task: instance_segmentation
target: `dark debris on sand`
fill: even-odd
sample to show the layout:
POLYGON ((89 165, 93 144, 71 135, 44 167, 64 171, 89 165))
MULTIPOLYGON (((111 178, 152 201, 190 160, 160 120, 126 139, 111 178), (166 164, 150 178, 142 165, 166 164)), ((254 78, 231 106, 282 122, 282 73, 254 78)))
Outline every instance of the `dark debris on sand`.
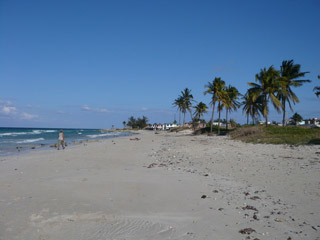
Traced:
POLYGON ((253 229, 251 228, 246 228, 238 231, 240 232, 238 233, 244 234, 248 234, 249 235, 254 232, 257 232, 253 229))
POLYGON ((255 207, 248 205, 244 207, 241 208, 244 210, 250 210, 257 211, 258 213, 258 211, 255 207))
POLYGON ((251 200, 256 200, 261 199, 261 198, 257 196, 250 197, 251 200))

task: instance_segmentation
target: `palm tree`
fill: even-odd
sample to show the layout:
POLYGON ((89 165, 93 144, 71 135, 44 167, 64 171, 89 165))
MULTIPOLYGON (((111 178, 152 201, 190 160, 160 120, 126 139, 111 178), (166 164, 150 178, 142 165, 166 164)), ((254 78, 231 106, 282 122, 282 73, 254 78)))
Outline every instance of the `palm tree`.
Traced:
POLYGON ((242 102, 243 108, 242 112, 245 113, 245 114, 247 118, 247 126, 249 123, 249 116, 253 116, 252 112, 253 104, 252 97, 247 93, 243 96, 243 100, 242 102))
POLYGON ((250 92, 250 88, 245 95, 243 96, 244 101, 242 101, 243 108, 243 112, 246 114, 247 118, 247 124, 249 124, 249 116, 251 116, 253 124, 254 124, 254 118, 260 116, 260 112, 264 111, 263 110, 263 108, 262 103, 263 103, 262 99, 262 95, 261 94, 258 98, 254 98, 252 93, 250 92))
POLYGON ((207 86, 206 84, 205 86, 206 90, 203 95, 210 94, 212 95, 211 102, 210 102, 213 108, 212 111, 211 124, 210 129, 210 133, 212 133, 213 121, 214 117, 215 105, 218 99, 221 99, 223 94, 223 89, 225 86, 225 82, 219 77, 220 78, 216 77, 215 78, 213 81, 214 82, 208 82, 207 86))
POLYGON ((223 103, 225 100, 226 99, 228 98, 227 94, 226 89, 227 88, 223 87, 220 92, 220 94, 217 94, 217 99, 216 99, 218 103, 218 115, 219 113, 218 118, 218 136, 220 133, 220 129, 221 115, 221 111, 222 111, 224 106, 223 103))
POLYGON ((126 121, 123 121, 124 122, 122 122, 124 129, 126 125, 126 121))
POLYGON ((289 106, 291 111, 292 111, 291 101, 294 104, 299 102, 298 98, 292 90, 292 87, 299 87, 303 85, 301 84, 308 82, 312 82, 309 80, 297 80, 298 78, 303 77, 309 72, 300 72, 300 68, 301 68, 300 64, 294 64, 293 60, 289 60, 287 61, 283 61, 281 66, 280 69, 280 79, 281 83, 278 92, 277 96, 280 101, 281 101, 283 114, 283 119, 282 123, 284 127, 285 126, 286 110, 286 104, 287 102, 289 106))
POLYGON ((185 88, 184 91, 181 91, 181 95, 179 97, 183 98, 182 99, 182 111, 184 115, 183 123, 185 123, 185 115, 188 110, 190 112, 191 120, 192 122, 192 113, 191 108, 192 106, 193 96, 191 93, 191 92, 192 91, 187 88, 185 88))
POLYGON ((228 113, 234 110, 236 111, 240 106, 240 102, 238 101, 240 94, 238 90, 234 87, 230 85, 229 86, 225 88, 225 93, 226 93, 222 102, 223 107, 225 107, 226 111, 226 129, 228 129, 228 113))
POLYGON ((177 106, 177 110, 179 111, 179 125, 181 125, 181 114, 183 107, 183 98, 184 97, 180 96, 176 99, 175 99, 173 104, 176 108, 177 106))
POLYGON ((268 124, 268 117, 269 109, 268 104, 270 100, 273 105, 278 112, 280 111, 281 103, 277 97, 276 98, 276 93, 277 93, 280 87, 281 80, 279 79, 280 73, 272 66, 267 69, 265 69, 267 68, 261 69, 259 74, 256 74, 255 81, 259 83, 256 83, 250 82, 247 84, 251 87, 250 91, 252 92, 254 102, 259 96, 263 96, 262 100, 263 102, 263 108, 261 113, 265 117, 266 123, 266 127, 268 124))
POLYGON ((301 122, 303 119, 303 117, 296 112, 290 119, 294 122, 295 125, 297 125, 297 123, 301 122))
POLYGON ((199 121, 200 121, 202 115, 203 118, 203 114, 206 113, 207 113, 207 107, 205 103, 201 102, 197 104, 194 108, 195 108, 194 117, 196 119, 199 121))
MULTIPOLYGON (((315 93, 318 98, 320 95, 320 86, 316 86, 313 90, 315 93)), ((318 79, 320 80, 320 75, 318 75, 318 79)))

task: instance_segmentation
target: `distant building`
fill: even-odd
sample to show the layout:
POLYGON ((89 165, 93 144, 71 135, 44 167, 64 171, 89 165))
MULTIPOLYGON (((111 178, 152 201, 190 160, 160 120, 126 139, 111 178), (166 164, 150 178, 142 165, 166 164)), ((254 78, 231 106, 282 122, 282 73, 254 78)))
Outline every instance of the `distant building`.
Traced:
POLYGON ((178 127, 178 125, 174 123, 167 123, 165 124, 164 125, 164 130, 171 130, 169 129, 174 128, 178 127))
POLYGON ((306 124, 304 119, 303 121, 302 119, 302 121, 297 123, 298 126, 302 126, 306 124))
POLYGON ((178 127, 178 125, 173 123, 168 123, 164 124, 149 124, 146 128, 146 129, 151 130, 170 130, 172 128, 178 127))
MULTIPOLYGON (((171 130, 169 129, 180 127, 180 126, 179 124, 171 123, 167 123, 163 124, 148 124, 145 129, 150 130, 171 130)), ((190 122, 182 125, 181 126, 186 128, 193 128, 193 124, 190 122)), ((204 128, 206 127, 206 123, 199 123, 197 127, 198 128, 204 128)), ((220 124, 221 126, 221 123, 220 124)))
POLYGON ((192 128, 193 127, 192 123, 188 122, 190 123, 184 123, 183 126, 184 127, 192 128))
MULTIPOLYGON (((259 125, 260 123, 261 125, 266 123, 264 122, 266 121, 259 121, 259 125)), ((267 124, 270 125, 271 124, 268 120, 267 124)))
MULTIPOLYGON (((206 123, 197 123, 199 124, 195 124, 196 128, 205 128, 206 127, 206 123)), ((182 126, 184 127, 193 128, 194 127, 193 123, 189 122, 190 123, 186 123, 182 126)))
POLYGON ((310 119, 305 119, 304 122, 305 124, 303 125, 311 126, 320 127, 320 119, 316 118, 312 118, 310 119))
POLYGON ((213 122, 212 125, 215 126, 220 126, 218 125, 223 126, 224 125, 221 121, 220 123, 218 122, 213 122))

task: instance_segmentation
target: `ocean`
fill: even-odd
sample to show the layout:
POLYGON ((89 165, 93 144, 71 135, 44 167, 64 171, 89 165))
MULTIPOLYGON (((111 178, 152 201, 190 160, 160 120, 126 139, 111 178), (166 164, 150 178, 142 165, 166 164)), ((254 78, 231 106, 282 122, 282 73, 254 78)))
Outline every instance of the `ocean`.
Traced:
MULTIPOLYGON (((51 145, 58 143, 58 135, 61 129, 33 128, 0 128, 0 156, 4 156, 8 155, 17 154, 28 151, 32 151, 42 149, 49 149, 51 145)), ((63 129, 65 137, 65 141, 69 146, 73 145, 74 141, 79 142, 81 141, 105 139, 132 135, 128 132, 112 131, 103 131, 96 129, 63 129)))

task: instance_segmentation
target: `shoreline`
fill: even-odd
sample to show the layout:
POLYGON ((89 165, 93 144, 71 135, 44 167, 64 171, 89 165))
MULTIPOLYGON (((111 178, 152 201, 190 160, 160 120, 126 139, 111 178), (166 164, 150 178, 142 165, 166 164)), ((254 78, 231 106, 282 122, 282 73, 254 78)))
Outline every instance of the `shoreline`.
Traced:
MULTIPOLYGON (((25 153, 36 151, 44 151, 57 148, 58 140, 52 139, 46 139, 42 138, 34 139, 30 143, 28 139, 15 144, 7 145, 7 148, 2 148, 0 152, 0 156, 4 157, 24 154, 25 153), (40 144, 38 139, 42 141, 40 144)), ((90 136, 84 137, 80 134, 78 138, 66 136, 66 140, 65 143, 67 148, 77 145, 82 144, 86 144, 107 139, 111 139, 125 136, 129 135, 114 135, 106 137, 103 134, 100 138, 98 134, 94 138, 90 138, 90 136)), ((109 133, 116 132, 127 132, 132 135, 137 134, 137 131, 114 131, 104 130, 109 133)), ((44 129, 29 128, 29 130, 35 130, 33 131, 42 130, 48 130, 44 129)), ((96 129, 98 132, 104 132, 101 130, 96 129)), ((16 127, 11 129, 17 129, 16 127)), ((26 129, 25 127, 20 129, 26 129)), ((74 129, 77 130, 79 129, 74 129)))
POLYGON ((17 156, 11 156, 4 161, 0 156, 0 239, 117 239, 128 238, 136 240, 141 239, 244 239, 248 236, 252 239, 317 239, 320 228, 320 197, 319 190, 320 148, 316 146, 302 146, 294 147, 279 145, 248 144, 221 137, 194 136, 187 133, 174 133, 141 131, 137 139, 126 136, 119 138, 107 139, 92 144, 72 146, 65 151, 50 150, 33 152, 17 156))

